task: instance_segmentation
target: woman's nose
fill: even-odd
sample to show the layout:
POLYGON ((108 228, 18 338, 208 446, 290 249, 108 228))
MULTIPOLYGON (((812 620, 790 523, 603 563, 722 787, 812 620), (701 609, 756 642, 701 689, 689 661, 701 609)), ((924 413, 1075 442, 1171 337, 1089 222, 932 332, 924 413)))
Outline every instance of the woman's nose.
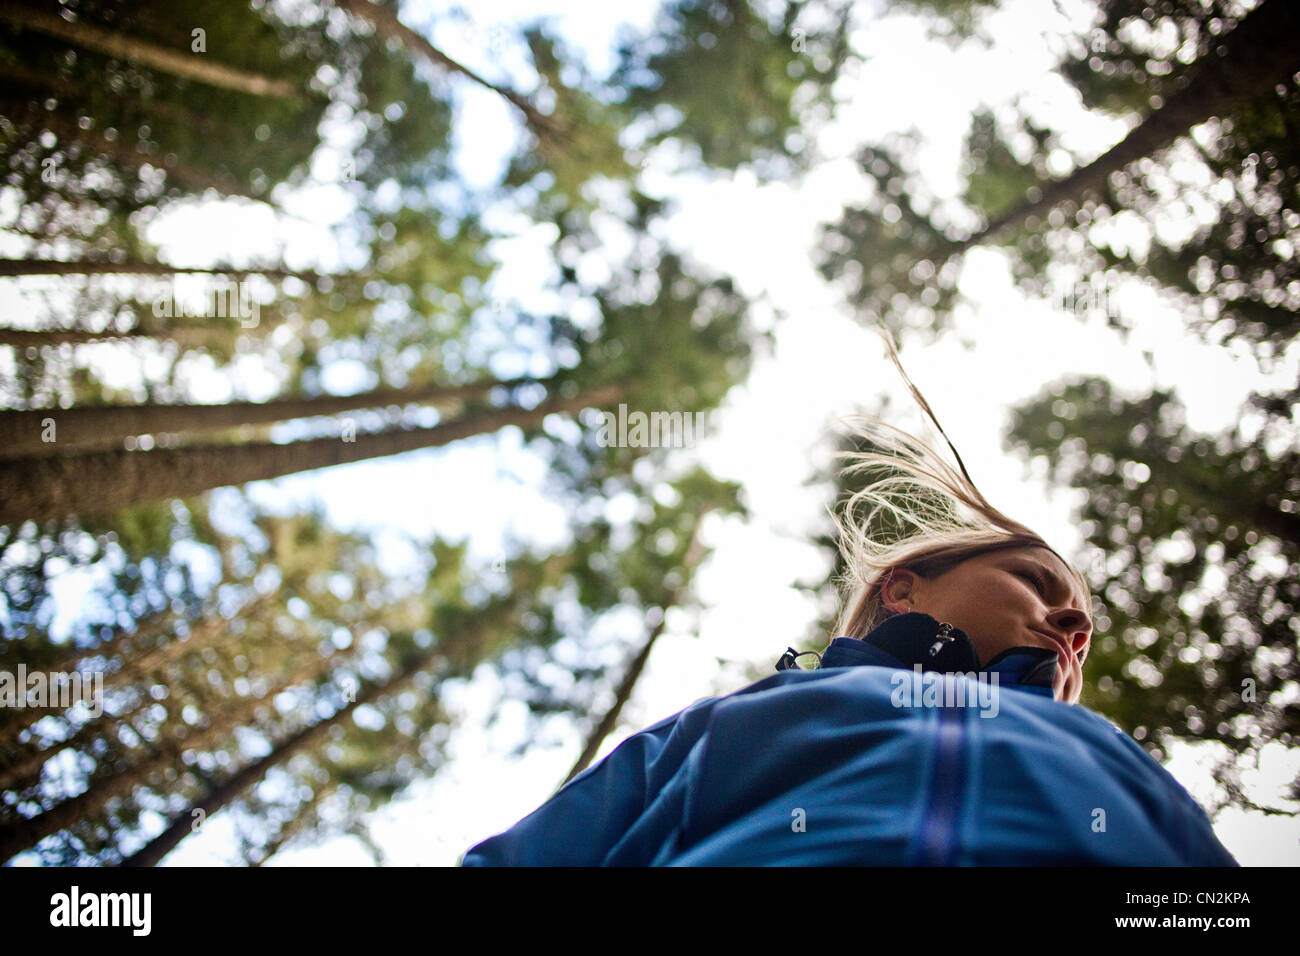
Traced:
POLYGON ((1074 653, 1078 653, 1088 642, 1091 629, 1091 625, 1086 616, 1074 610, 1064 610, 1056 613, 1053 620, 1053 626, 1067 635, 1074 653))

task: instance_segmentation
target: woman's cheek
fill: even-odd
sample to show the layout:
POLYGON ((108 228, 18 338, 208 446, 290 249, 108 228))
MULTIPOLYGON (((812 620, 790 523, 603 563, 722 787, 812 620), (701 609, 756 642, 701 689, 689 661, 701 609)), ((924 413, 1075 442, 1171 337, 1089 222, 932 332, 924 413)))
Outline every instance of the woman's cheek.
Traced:
POLYGON ((1082 667, 1080 662, 1077 657, 1071 657, 1070 678, 1066 685, 1069 689, 1070 696, 1068 701, 1072 704, 1077 702, 1081 695, 1082 685, 1082 667))

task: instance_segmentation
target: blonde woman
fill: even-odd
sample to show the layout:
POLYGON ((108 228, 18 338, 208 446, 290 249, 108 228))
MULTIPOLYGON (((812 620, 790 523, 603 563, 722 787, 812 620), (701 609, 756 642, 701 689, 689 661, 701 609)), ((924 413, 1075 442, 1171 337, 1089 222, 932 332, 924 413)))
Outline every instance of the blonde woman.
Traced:
MULTIPOLYGON (((839 515, 839 539, 847 570, 838 632, 813 669, 800 669, 792 649, 776 664, 779 673, 726 697, 703 700, 633 736, 511 829, 472 848, 463 865, 1238 865, 1215 836, 1205 813, 1178 782, 1120 729, 1078 704, 1092 627, 1087 579, 1034 532, 992 507, 975 487, 954 448, 960 472, 923 441, 873 419, 858 422, 861 452, 849 454, 849 469, 866 480, 839 515)), ((937 427, 929 405, 908 380, 913 394, 937 427)))

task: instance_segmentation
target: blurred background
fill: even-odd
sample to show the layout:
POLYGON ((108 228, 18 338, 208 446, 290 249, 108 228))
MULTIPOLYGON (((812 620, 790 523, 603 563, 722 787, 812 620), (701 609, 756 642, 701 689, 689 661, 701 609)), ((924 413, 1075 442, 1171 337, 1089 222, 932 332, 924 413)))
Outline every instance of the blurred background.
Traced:
POLYGON ((885 328, 985 496, 1071 557, 1092 581, 1097 627, 1083 701, 1147 747, 1211 813, 1221 840, 1246 865, 1300 864, 1300 608, 1297 306, 1300 302, 1300 9, 1288 0, 647 0, 459 5, 419 0, 0 0, 0 672, 79 673, 100 681, 96 699, 32 706, 0 675, 0 859, 12 865, 454 865, 470 845, 512 824, 632 731, 766 675, 787 647, 820 650, 835 633, 837 553, 827 510, 851 488, 835 474, 841 417, 863 411, 920 432, 923 419, 880 344, 885 328), (603 426, 621 411, 694 419, 670 440, 603 426))

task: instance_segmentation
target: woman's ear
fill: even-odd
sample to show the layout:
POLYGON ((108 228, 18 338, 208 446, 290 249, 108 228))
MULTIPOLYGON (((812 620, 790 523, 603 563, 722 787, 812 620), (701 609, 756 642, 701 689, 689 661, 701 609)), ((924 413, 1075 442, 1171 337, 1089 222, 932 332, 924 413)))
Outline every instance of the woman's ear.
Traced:
POLYGON ((881 587, 880 596, 882 606, 894 613, 908 613, 915 610, 915 594, 919 576, 910 570, 903 568, 895 568, 888 571, 881 587))

